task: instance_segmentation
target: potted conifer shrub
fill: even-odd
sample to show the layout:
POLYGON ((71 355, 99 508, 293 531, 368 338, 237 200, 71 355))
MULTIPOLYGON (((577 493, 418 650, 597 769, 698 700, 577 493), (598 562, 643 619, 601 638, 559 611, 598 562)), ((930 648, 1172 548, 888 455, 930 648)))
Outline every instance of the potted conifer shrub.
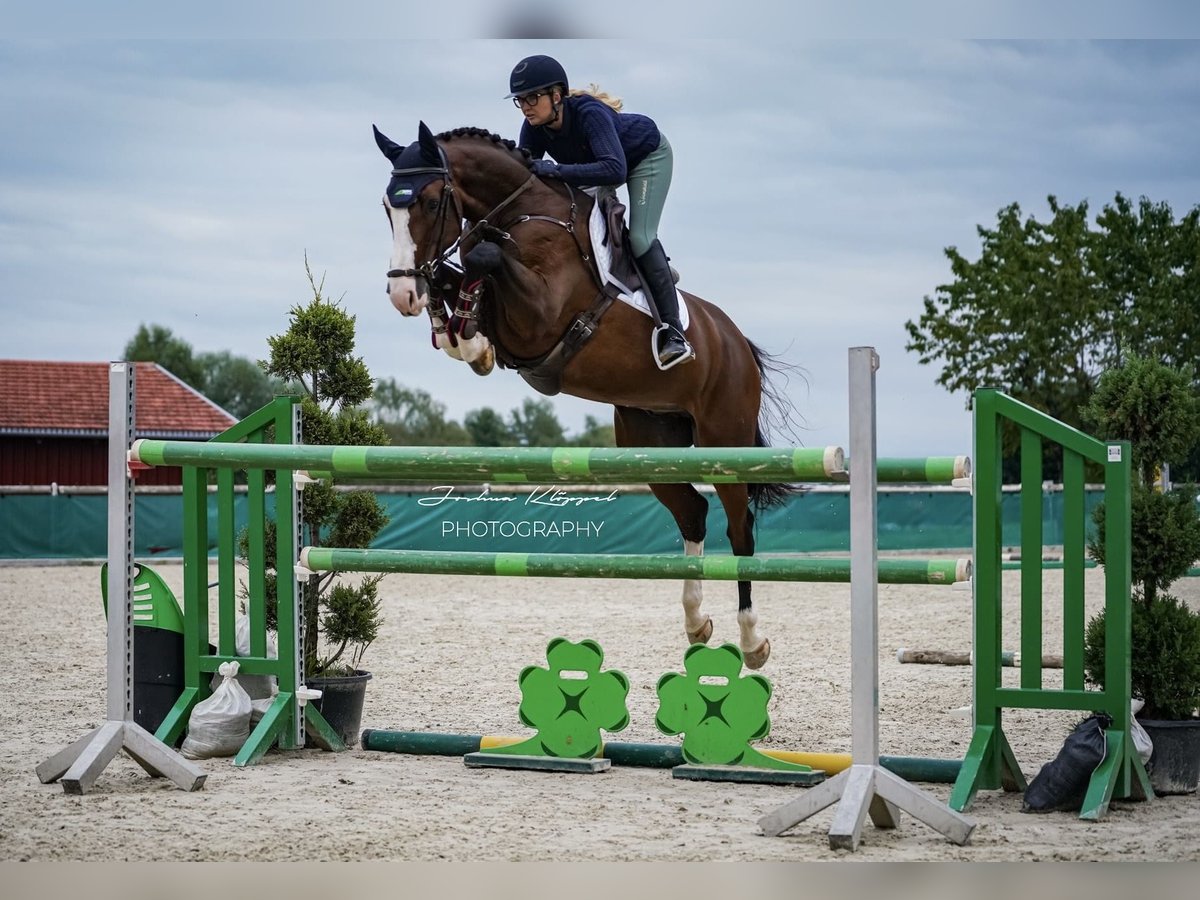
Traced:
MULTIPOLYGON (((324 280, 317 284, 306 261, 306 271, 313 295, 308 304, 292 307, 288 331, 268 339, 270 358, 259 365, 269 374, 283 379, 300 392, 303 443, 324 445, 388 445, 387 432, 371 422, 361 406, 373 393, 373 381, 362 359, 354 356, 356 318, 323 296, 324 280)), ((357 743, 367 683, 373 675, 362 667, 364 653, 376 638, 383 617, 378 590, 381 574, 354 579, 328 572, 311 576, 304 595, 305 644, 303 670, 307 686, 321 690, 323 697, 312 702, 349 747, 357 743)), ((306 485, 303 500, 304 541, 309 545, 349 548, 367 548, 389 520, 372 491, 343 491, 327 481, 306 485)), ((268 570, 267 596, 274 597, 275 571, 268 570)), ((268 559, 275 559, 274 534, 268 530, 268 559)))
MULTIPOLYGON (((1132 357, 1122 367, 1105 372, 1082 414, 1104 439, 1130 439, 1134 474, 1131 515, 1131 578, 1133 585, 1131 616, 1131 683, 1133 695, 1145 701, 1137 719, 1154 742, 1154 753, 1147 767, 1156 794, 1196 792, 1200 772, 1200 613, 1166 590, 1200 559, 1200 516, 1197 512, 1196 489, 1192 484, 1166 493, 1156 488, 1157 472, 1161 463, 1184 460, 1200 441, 1200 413, 1190 368, 1174 370, 1154 360, 1132 357)), ((1104 618, 1102 614, 1089 621, 1085 641, 1085 667, 1091 681, 1104 683, 1104 618)), ((1095 509, 1096 537, 1088 544, 1091 555, 1104 565, 1104 507, 1095 509)))

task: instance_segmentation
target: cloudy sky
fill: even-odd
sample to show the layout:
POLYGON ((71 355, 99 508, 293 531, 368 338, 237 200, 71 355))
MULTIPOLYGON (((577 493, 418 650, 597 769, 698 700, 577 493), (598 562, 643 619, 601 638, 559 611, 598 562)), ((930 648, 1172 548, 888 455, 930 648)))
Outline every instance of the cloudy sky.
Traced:
MULTIPOLYGON (((394 313, 384 292, 391 236, 379 203, 389 172, 371 137, 373 122, 398 142, 414 141, 421 119, 437 131, 470 124, 515 138, 521 118, 504 96, 512 63, 531 52, 558 56, 575 82, 595 82, 656 119, 675 147, 675 176, 660 235, 683 278, 681 286, 721 305, 754 341, 807 373, 789 386, 807 445, 844 444, 847 435, 846 350, 868 344, 879 350, 879 447, 885 456, 971 452, 966 396, 951 396, 933 383, 938 373, 905 351, 905 321, 920 316, 923 298, 950 278, 945 246, 978 256, 977 225, 993 225, 998 209, 1012 202, 1044 219, 1048 194, 1098 210, 1118 192, 1168 202, 1179 216, 1199 202, 1200 44, 1193 42, 822 38, 783 41, 763 38, 650 41, 351 38, 0 39, 0 299, 0 358, 112 360, 142 323, 165 325, 200 352, 225 350, 256 359, 267 355, 266 337, 285 330, 289 308, 308 299, 304 257, 357 320, 360 352, 374 375, 435 392, 455 419, 484 404, 505 412, 535 394, 511 371, 484 378, 430 348, 426 324, 394 313)), ((581 428, 585 413, 608 419, 607 407, 559 396, 552 402, 569 431, 581 428)))

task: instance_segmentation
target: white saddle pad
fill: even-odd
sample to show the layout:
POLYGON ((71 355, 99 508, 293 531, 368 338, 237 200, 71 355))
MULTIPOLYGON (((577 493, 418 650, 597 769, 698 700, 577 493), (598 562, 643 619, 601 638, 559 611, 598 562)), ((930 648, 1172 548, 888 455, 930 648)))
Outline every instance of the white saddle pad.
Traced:
MULTIPOLYGON (((640 289, 633 291, 610 273, 612 253, 610 248, 605 242, 607 235, 607 229, 600 210, 600 203, 593 204, 589 222, 589 232, 593 249, 593 256, 596 261, 602 281, 615 285, 620 291, 619 299, 649 316, 653 317, 644 291, 640 289)), ((677 290, 680 318, 684 331, 689 327, 689 312, 684 297, 677 290)))

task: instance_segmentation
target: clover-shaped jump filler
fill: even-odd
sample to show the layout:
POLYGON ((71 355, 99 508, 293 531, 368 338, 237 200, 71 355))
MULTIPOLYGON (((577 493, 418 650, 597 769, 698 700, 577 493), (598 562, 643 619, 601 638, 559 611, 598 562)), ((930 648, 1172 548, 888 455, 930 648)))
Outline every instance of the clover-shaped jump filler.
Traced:
POLYGON ((522 695, 519 713, 521 721, 539 732, 528 740, 508 746, 489 748, 482 752, 497 754, 547 756, 574 759, 594 758, 602 748, 600 729, 615 732, 623 730, 630 721, 625 701, 629 690, 629 679, 618 670, 599 671, 604 657, 600 644, 590 639, 575 643, 560 637, 550 641, 547 648, 548 669, 535 666, 525 667, 518 679, 522 695))
POLYGON ((739 678, 744 660, 737 645, 726 643, 714 649, 698 643, 691 645, 684 654, 686 675, 668 671, 659 680, 657 688, 660 704, 656 719, 658 729, 668 735, 684 734, 681 750, 685 760, 692 765, 746 766, 796 772, 813 771, 810 767, 777 759, 766 755, 749 746, 747 742, 765 737, 771 728, 766 706, 771 695, 770 684, 765 677, 755 674, 739 678))

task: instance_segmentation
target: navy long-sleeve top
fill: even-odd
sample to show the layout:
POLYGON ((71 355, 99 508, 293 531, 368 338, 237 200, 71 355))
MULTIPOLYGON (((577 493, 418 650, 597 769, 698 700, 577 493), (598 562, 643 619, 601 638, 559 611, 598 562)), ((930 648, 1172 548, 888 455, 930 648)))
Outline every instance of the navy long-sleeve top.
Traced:
POLYGON ((659 146, 660 134, 655 122, 645 115, 619 112, 589 94, 566 97, 562 104, 563 127, 557 131, 546 126, 531 126, 527 120, 522 126, 518 144, 539 159, 548 153, 556 163, 559 178, 575 187, 623 184, 629 172, 659 146))

